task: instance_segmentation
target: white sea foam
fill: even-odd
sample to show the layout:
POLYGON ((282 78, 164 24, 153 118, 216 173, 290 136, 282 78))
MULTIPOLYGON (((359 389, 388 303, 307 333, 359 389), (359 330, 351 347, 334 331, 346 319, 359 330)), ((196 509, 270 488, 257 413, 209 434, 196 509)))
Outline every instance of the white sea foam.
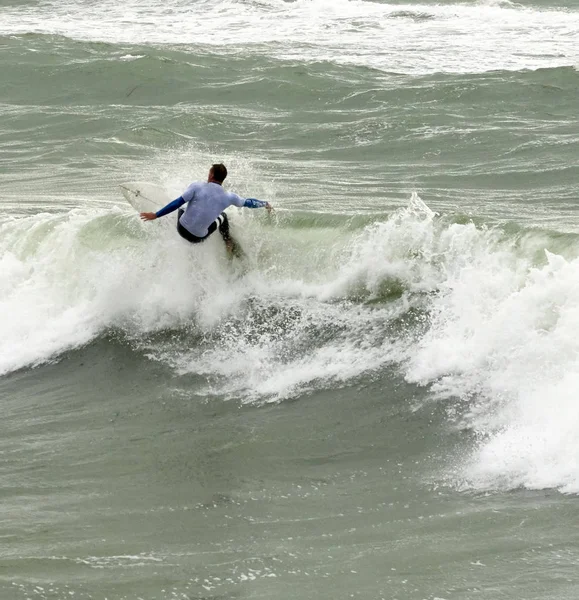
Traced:
MULTIPOLYGON (((184 253, 179 240, 168 234, 166 228, 137 232, 120 239, 114 235, 115 228, 129 222, 129 229, 140 226, 133 215, 116 209, 105 211, 79 209, 64 215, 39 214, 32 217, 8 220, 0 225, 1 286, 0 309, 5 318, 0 327, 0 374, 28 365, 46 361, 68 349, 88 342, 107 328, 115 325, 143 332, 178 324, 182 318, 189 317, 191 302, 200 292, 189 275, 192 268, 200 273, 219 272, 220 254, 210 251, 209 243, 194 256, 184 253), (157 243, 147 244, 146 235, 157 234, 157 243), (198 261, 193 266, 189 260, 198 261)), ((204 286, 226 285, 222 279, 207 277, 204 286)))
POLYGON ((492 70, 515 70, 574 65, 578 63, 579 12, 566 9, 552 10, 525 8, 509 2, 486 2, 462 4, 389 4, 359 0, 266 0, 259 2, 237 2, 232 0, 185 2, 181 0, 128 0, 122 3, 110 0, 95 3, 78 0, 61 0, 4 9, 0 23, 0 34, 9 35, 32 32, 61 35, 76 39, 114 43, 168 45, 180 44, 212 47, 215 51, 236 52, 243 47, 244 51, 282 58, 367 66, 385 71, 419 74, 438 72, 482 72, 492 70))
POLYGON ((528 268, 524 261, 513 260, 512 254, 491 252, 482 255, 480 261, 471 255, 467 264, 449 277, 445 284, 445 291, 434 300, 435 319, 428 333, 414 350, 407 375, 410 380, 430 385, 440 398, 468 400, 469 411, 463 421, 478 434, 482 440, 462 473, 466 484, 481 488, 514 487, 522 486, 532 488, 556 487, 569 492, 579 492, 579 410, 576 396, 579 377, 579 260, 568 260, 547 253, 547 263, 541 268, 528 268))
POLYGON ((272 226, 260 212, 232 212, 233 226, 250 256, 245 274, 229 265, 218 237, 193 251, 168 228, 139 222, 130 211, 81 209, 64 214, 5 219, 0 226, 0 311, 9 317, 0 322, 0 373, 50 360, 114 327, 122 331, 153 358, 169 364, 180 375, 196 374, 207 379, 206 393, 256 402, 278 401, 324 387, 352 383, 358 376, 379 373, 388 365, 397 365, 407 380, 428 387, 434 400, 459 409, 460 424, 472 430, 480 440, 472 455, 461 460, 459 483, 483 489, 521 486, 579 492, 579 409, 576 401, 579 367, 579 259, 545 253, 543 262, 536 262, 536 246, 499 231, 443 221, 415 196, 407 208, 358 232, 305 231, 272 226), (179 327, 186 335, 151 342, 150 333, 179 327), (408 327, 402 322, 412 306, 424 317, 408 327), (191 342, 192 325, 199 339, 191 342))

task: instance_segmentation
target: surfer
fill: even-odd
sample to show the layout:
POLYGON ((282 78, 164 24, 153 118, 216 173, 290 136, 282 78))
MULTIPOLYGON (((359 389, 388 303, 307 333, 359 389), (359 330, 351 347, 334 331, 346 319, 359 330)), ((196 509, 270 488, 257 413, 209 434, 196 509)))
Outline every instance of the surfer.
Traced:
POLYGON ((267 202, 250 198, 246 199, 223 189, 222 184, 227 175, 227 170, 224 164, 213 164, 209 171, 207 182, 194 182, 184 191, 182 195, 168 204, 157 212, 141 212, 140 217, 145 221, 151 221, 168 214, 178 209, 177 231, 183 238, 192 243, 200 243, 204 241, 218 229, 224 240, 228 251, 234 252, 234 242, 230 235, 227 215, 223 211, 230 206, 253 208, 266 208, 270 213, 272 206, 267 202), (187 203, 186 209, 179 208, 187 203))

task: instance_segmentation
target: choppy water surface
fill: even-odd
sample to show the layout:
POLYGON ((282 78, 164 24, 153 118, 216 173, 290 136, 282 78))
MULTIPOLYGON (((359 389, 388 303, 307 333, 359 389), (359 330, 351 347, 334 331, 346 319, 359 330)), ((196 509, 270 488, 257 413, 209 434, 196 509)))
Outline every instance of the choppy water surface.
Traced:
POLYGON ((579 246, 576 200, 579 123, 577 118, 579 13, 575 3, 499 2, 420 4, 326 0, 77 2, 4 2, 0 10, 0 391, 3 418, 0 427, 2 526, 0 593, 1 599, 344 598, 419 600, 481 598, 576 599, 579 552, 573 526, 578 516, 579 246), (118 183, 139 180, 161 185, 172 198, 218 159, 229 166, 228 189, 274 203, 276 214, 230 209, 231 228, 247 254, 246 261, 230 263, 218 238, 192 249, 175 234, 172 218, 143 224, 119 193, 118 183))

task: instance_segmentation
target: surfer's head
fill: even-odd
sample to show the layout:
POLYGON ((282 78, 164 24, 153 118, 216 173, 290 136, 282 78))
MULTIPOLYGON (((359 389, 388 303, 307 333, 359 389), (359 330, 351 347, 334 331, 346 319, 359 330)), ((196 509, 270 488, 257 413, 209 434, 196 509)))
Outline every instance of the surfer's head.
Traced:
POLYGON ((227 175, 227 170, 224 164, 220 163, 218 164, 213 164, 210 169, 208 177, 208 182, 214 182, 220 184, 224 181, 227 175))

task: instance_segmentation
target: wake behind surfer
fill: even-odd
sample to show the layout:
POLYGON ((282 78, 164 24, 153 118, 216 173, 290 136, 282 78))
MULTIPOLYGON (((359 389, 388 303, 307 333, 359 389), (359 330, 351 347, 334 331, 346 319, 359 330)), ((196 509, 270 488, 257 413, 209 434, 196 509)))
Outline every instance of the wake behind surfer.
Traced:
POLYGON ((213 164, 209 171, 207 182, 194 182, 185 190, 181 196, 168 204, 157 212, 141 212, 140 217, 147 222, 166 215, 178 209, 177 231, 183 238, 192 243, 200 243, 204 241, 218 229, 224 240, 228 251, 232 252, 234 248, 234 243, 230 235, 227 216, 223 211, 230 206, 253 208, 266 208, 268 212, 272 210, 271 205, 267 202, 249 198, 245 199, 232 192, 228 192, 223 189, 222 184, 227 175, 227 170, 224 164, 213 164), (179 208, 187 203, 186 209, 179 208))

